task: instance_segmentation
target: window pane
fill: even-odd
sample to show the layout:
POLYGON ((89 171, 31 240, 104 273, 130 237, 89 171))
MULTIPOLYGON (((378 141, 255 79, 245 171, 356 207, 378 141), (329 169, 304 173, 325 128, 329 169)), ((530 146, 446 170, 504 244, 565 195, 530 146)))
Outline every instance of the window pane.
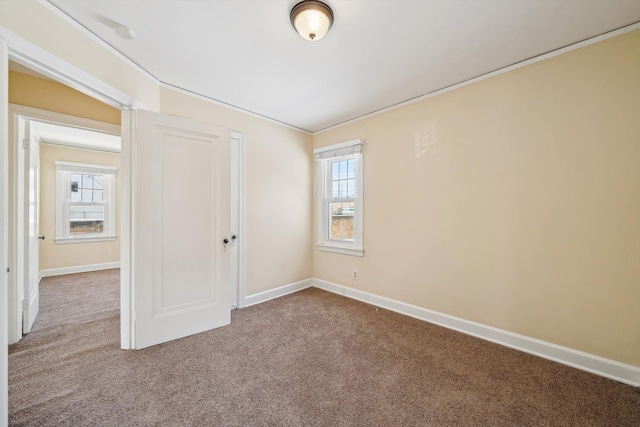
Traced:
POLYGON ((81 189, 82 197, 81 201, 86 203, 87 202, 92 202, 92 190, 88 189, 81 189))
POLYGON ((77 235, 93 233, 102 233, 104 230, 105 206, 83 206, 73 205, 69 207, 70 227, 70 235, 77 235))
POLYGON ((103 202, 103 190, 93 190, 93 202, 103 202))
POLYGON ((104 177, 101 175, 94 175, 94 189, 98 189, 102 190, 103 188, 103 181, 104 177))
POLYGON ((346 179, 347 177, 347 165, 348 161, 345 160, 340 162, 340 179, 346 179))
POLYGON ((355 159, 353 159, 348 161, 348 171, 347 178, 355 178, 355 159))
POLYGON ((351 198, 356 196, 355 183, 355 179, 349 179, 347 182, 347 193, 348 193, 347 197, 351 198))
POLYGON ((351 198, 356 197, 356 159, 349 159, 347 160, 335 161, 331 163, 331 168, 332 172, 331 179, 331 198, 351 198))
POLYGON ((73 201, 80 201, 81 197, 79 191, 79 184, 81 180, 81 175, 79 174, 71 174, 70 189, 70 200, 73 201))
POLYGON ((329 238, 335 240, 353 240, 354 236, 353 232, 354 228, 354 211, 355 205, 353 201, 348 203, 329 203, 330 227, 329 234, 329 238))
POLYGON ((83 174, 82 188, 85 189, 91 189, 93 186, 93 175, 87 175, 83 174))
POLYGON ((339 182, 339 196, 340 198, 344 198, 347 197, 347 182, 342 180, 340 181, 339 182))

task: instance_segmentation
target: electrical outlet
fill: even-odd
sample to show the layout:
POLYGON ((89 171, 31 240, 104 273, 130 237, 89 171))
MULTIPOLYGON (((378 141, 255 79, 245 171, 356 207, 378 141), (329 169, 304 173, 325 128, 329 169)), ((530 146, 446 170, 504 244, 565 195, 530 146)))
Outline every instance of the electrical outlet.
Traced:
POLYGON ((352 276, 353 280, 358 280, 358 272, 357 270, 353 270, 352 276))

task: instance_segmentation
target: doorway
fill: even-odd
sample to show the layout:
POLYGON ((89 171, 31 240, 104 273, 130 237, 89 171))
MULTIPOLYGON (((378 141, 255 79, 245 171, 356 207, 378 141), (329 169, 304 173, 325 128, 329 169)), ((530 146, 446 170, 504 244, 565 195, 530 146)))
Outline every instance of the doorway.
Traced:
POLYGON ((120 126, 17 105, 10 105, 11 143, 13 162, 12 173, 11 228, 10 242, 14 275, 9 287, 9 344, 14 343, 22 338, 22 333, 28 333, 38 312, 39 282, 42 277, 119 267, 119 243, 116 239, 118 221, 115 195, 119 192, 115 174, 120 163, 120 126), (74 167, 83 169, 68 177, 75 177, 75 192, 66 194, 66 187, 59 182, 64 175, 72 172, 57 169, 74 167), (106 175, 93 175, 86 173, 86 166, 96 164, 108 170, 106 175), (106 235, 105 223, 111 224, 110 234, 106 235), (95 178, 95 185, 87 190, 87 185, 95 178), (44 155, 44 162, 39 162, 41 150, 44 155), (113 200, 106 200, 109 193, 113 200), (38 259, 41 252, 44 259, 38 259), (108 177, 113 181, 110 186, 108 177))

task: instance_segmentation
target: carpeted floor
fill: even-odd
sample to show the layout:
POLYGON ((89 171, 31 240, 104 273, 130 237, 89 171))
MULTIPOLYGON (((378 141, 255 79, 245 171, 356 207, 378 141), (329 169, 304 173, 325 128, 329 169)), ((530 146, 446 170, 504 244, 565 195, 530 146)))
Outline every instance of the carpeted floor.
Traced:
POLYGON ((640 426, 640 390, 623 384, 313 288, 232 313, 231 326, 139 351, 119 350, 119 270, 45 278, 41 284, 41 311, 31 334, 9 348, 9 408, 11 425, 48 426, 365 426, 552 426, 640 426))

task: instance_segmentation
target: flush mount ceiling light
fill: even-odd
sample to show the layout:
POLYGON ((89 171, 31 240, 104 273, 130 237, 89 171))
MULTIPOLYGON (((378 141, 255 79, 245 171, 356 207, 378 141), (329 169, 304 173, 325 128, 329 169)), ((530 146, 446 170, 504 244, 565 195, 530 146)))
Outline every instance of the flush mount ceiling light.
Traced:
POLYGON ((291 11, 290 16, 291 23, 298 33, 305 39, 311 41, 316 41, 322 39, 331 27, 333 23, 334 16, 330 7, 321 1, 305 0, 295 5, 291 11))

